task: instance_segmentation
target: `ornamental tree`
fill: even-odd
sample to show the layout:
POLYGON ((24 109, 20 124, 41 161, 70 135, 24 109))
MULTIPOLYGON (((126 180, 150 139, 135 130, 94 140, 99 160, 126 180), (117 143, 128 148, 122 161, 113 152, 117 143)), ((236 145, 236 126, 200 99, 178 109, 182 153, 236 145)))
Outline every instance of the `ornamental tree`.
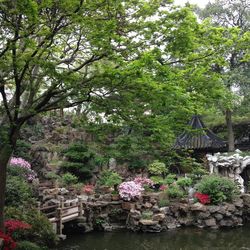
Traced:
POLYGON ((200 18, 210 20, 213 26, 223 28, 226 32, 224 37, 228 40, 221 43, 219 46, 213 43, 210 44, 222 51, 218 56, 218 60, 212 64, 213 70, 220 75, 222 82, 229 92, 232 97, 222 104, 220 100, 216 106, 221 109, 225 115, 225 119, 227 127, 228 141, 228 151, 235 151, 232 115, 239 107, 243 107, 243 110, 249 112, 249 88, 250 84, 249 77, 249 69, 250 65, 249 60, 249 50, 250 34, 249 30, 250 26, 249 18, 250 12, 250 7, 247 0, 217 0, 212 3, 208 3, 204 9, 200 9, 197 11, 200 18))
MULTIPOLYGON (((213 96, 210 91, 212 83, 216 85, 217 79, 211 72, 207 62, 211 62, 210 58, 217 50, 206 50, 203 42, 204 26, 199 25, 190 9, 169 8, 168 1, 155 0, 151 1, 141 0, 112 1, 54 0, 18 0, 14 1, 2 0, 0 4, 0 92, 1 96, 0 103, 0 230, 3 229, 3 215, 6 181, 6 168, 17 141, 21 127, 29 119, 41 113, 56 109, 73 107, 83 103, 96 113, 101 113, 113 123, 120 124, 126 120, 139 129, 154 124, 150 129, 153 133, 160 131, 157 136, 150 139, 157 142, 171 130, 166 124, 175 124, 178 119, 183 120, 189 114, 194 112, 197 107, 194 103, 198 100, 198 107, 206 101, 205 97, 213 96)), ((221 92, 218 87, 214 96, 220 96, 221 92)), ((206 32, 207 37, 211 36, 211 32, 206 32)))
MULTIPOLYGON (((160 1, 154 1, 149 4, 145 1, 92 1, 72 0, 52 1, 24 0, 11 1, 3 0, 0 4, 0 22, 1 26, 0 39, 0 92, 1 96, 0 103, 0 208, 0 229, 3 229, 3 219, 4 197, 6 182, 6 168, 17 141, 21 127, 28 119, 40 113, 56 109, 71 107, 83 102, 87 103, 108 97, 112 92, 119 92, 119 88, 103 78, 106 69, 99 69, 98 62, 113 61, 112 67, 117 68, 121 60, 133 60, 144 46, 141 42, 128 35, 134 30, 143 35, 144 24, 146 19, 154 14, 160 5, 160 1)), ((121 89, 125 87, 124 82, 121 89)))

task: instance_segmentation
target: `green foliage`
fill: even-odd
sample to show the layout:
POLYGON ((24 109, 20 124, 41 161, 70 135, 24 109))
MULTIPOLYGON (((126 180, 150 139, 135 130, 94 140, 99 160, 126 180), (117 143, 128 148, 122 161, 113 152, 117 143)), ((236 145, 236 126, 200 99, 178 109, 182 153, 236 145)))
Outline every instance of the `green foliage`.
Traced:
POLYGON ((210 175, 208 176, 204 176, 201 181, 197 184, 196 188, 198 192, 209 195, 211 200, 212 205, 213 204, 218 204, 224 201, 231 201, 234 195, 238 193, 239 191, 237 185, 231 180, 225 177, 223 177, 215 175, 210 175))
POLYGON ((162 184, 166 184, 169 185, 175 182, 176 180, 176 175, 174 174, 168 174, 164 180, 164 183, 162 184))
POLYGON ((185 177, 181 178, 178 178, 178 180, 176 182, 177 185, 183 188, 189 187, 193 184, 193 180, 190 178, 185 177))
POLYGON ((62 175, 61 180, 62 184, 68 186, 75 184, 79 181, 78 180, 77 176, 74 175, 70 173, 66 173, 62 175))
POLYGON ((141 215, 141 219, 149 220, 152 219, 153 213, 152 211, 148 210, 144 211, 143 211, 141 215))
POLYGON ((196 167, 198 168, 194 168, 187 176, 192 179, 193 183, 194 184, 195 184, 201 180, 202 176, 209 174, 207 173, 209 172, 205 169, 203 168, 205 167, 196 167))
POLYGON ((169 174, 164 178, 160 176, 151 176, 150 178, 155 184, 159 184, 161 185, 166 184, 164 185, 169 185, 175 182, 176 180, 176 175, 174 174, 169 174))
POLYGON ((18 207, 21 206, 25 206, 26 204, 30 204, 29 205, 34 203, 34 193, 30 185, 24 179, 19 177, 20 176, 11 176, 11 175, 7 177, 6 189, 5 196, 6 194, 5 203, 8 206, 14 206, 18 207))
POLYGON ((45 177, 50 180, 60 180, 61 177, 57 174, 56 173, 51 171, 51 172, 46 173, 45 177))
POLYGON ((165 175, 168 171, 168 170, 165 164, 164 163, 157 160, 156 160, 148 166, 148 170, 151 175, 159 175, 157 176, 165 175))
POLYGON ((17 243, 17 245, 16 250, 42 250, 42 248, 41 248, 36 244, 29 241, 21 241, 17 243))
POLYGON ((110 187, 114 187, 115 185, 119 185, 122 181, 122 177, 117 173, 113 171, 107 170, 102 172, 98 181, 99 185, 107 186, 110 187))
POLYGON ((78 177, 79 179, 83 181, 88 179, 92 177, 92 172, 91 172, 94 168, 94 167, 99 165, 102 163, 102 159, 93 152, 82 142, 83 143, 77 143, 70 145, 67 149, 63 151, 63 155, 68 159, 63 163, 62 162, 61 168, 63 172, 69 172, 74 175, 78 177))
POLYGON ((170 199, 171 198, 182 198, 184 197, 184 193, 180 188, 178 185, 170 185, 166 192, 167 192, 167 193, 170 199))
POLYGON ((13 153, 14 156, 16 157, 20 157, 30 162, 32 159, 30 155, 31 144, 23 140, 17 140, 16 148, 15 149, 13 153))
POLYGON ((20 178, 25 181, 27 181, 27 177, 26 177, 29 172, 29 169, 22 168, 9 166, 7 168, 7 174, 9 177, 10 178, 14 176, 16 176, 20 178))
POLYGON ((18 239, 30 241, 35 243, 40 246, 47 247, 50 249, 58 242, 58 239, 52 227, 52 225, 49 221, 45 215, 41 214, 36 210, 38 209, 26 209, 28 208, 22 209, 18 206, 16 207, 6 207, 5 214, 6 219, 15 219, 23 221, 31 225, 31 229, 23 231, 20 231, 18 235, 18 239))
POLYGON ((151 176, 150 179, 156 184, 160 184, 161 186, 164 182, 164 181, 163 177, 157 176, 151 176))
POLYGON ((160 199, 158 203, 159 208, 160 207, 164 207, 169 206, 170 202, 169 200, 165 199, 160 199))

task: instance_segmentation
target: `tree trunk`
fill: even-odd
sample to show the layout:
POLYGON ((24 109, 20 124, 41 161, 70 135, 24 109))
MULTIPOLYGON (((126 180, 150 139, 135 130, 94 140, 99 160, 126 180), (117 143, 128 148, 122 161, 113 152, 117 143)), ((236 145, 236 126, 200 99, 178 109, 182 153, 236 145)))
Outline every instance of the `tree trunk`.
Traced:
POLYGON ((232 120, 232 111, 228 109, 226 111, 226 122, 227 126, 228 140, 228 151, 231 152, 235 150, 234 137, 233 127, 232 120))
POLYGON ((12 154, 13 149, 11 145, 10 144, 6 144, 0 148, 0 230, 3 231, 4 231, 4 213, 5 197, 6 183, 7 167, 9 160, 12 154))
POLYGON ((17 125, 17 126, 9 128, 9 138, 4 140, 3 138, 0 138, 2 145, 1 147, 0 145, 0 230, 4 232, 4 212, 5 200, 6 182, 7 170, 7 166, 12 154, 16 144, 19 134, 20 128, 22 124, 21 123, 17 125))

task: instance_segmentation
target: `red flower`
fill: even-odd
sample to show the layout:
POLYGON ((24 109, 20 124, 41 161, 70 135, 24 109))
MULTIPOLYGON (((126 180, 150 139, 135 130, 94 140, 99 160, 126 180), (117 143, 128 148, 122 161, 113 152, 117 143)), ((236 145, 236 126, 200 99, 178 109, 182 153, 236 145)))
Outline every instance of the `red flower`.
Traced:
POLYGON ((92 185, 84 185, 83 190, 86 194, 90 194, 93 193, 94 189, 94 186, 92 185))
POLYGON ((4 222, 4 225, 6 229, 6 231, 8 235, 12 235, 15 231, 20 230, 30 229, 31 227, 32 226, 28 224, 18 220, 8 220, 4 222))
POLYGON ((200 203, 205 204, 209 204, 210 203, 210 199, 209 195, 205 194, 203 194, 198 192, 194 194, 194 197, 198 199, 200 203))
POLYGON ((12 238, 10 235, 6 234, 1 231, 0 232, 0 238, 3 239, 4 243, 4 247, 3 250, 14 250, 16 247, 16 243, 12 238))
POLYGON ((161 191, 163 191, 167 189, 169 187, 166 185, 161 185, 159 189, 161 191))

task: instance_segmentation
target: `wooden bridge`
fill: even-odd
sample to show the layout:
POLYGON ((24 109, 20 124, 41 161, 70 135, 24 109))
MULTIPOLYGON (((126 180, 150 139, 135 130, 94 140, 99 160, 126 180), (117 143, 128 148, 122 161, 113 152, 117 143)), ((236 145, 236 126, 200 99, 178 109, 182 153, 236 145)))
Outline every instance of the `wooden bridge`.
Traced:
POLYGON ((83 204, 81 198, 78 198, 77 201, 63 200, 65 199, 61 198, 58 204, 53 205, 44 207, 42 207, 40 202, 38 203, 38 207, 39 211, 45 214, 48 218, 50 222, 51 222, 56 233, 61 239, 65 239, 67 237, 66 236, 62 234, 63 226, 64 223, 75 220, 78 218, 82 217, 84 213, 83 204), (71 202, 71 203, 76 203, 72 205, 67 205, 71 202))

